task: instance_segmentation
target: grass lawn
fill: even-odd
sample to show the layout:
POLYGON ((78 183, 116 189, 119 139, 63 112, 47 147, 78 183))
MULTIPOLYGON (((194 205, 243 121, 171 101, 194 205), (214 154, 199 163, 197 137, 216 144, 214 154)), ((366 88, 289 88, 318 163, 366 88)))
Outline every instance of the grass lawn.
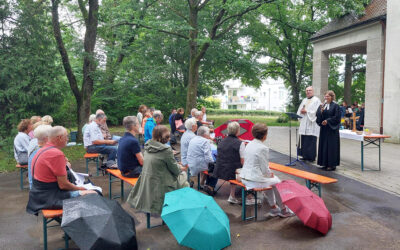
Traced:
MULTIPOLYGON (((11 151, 11 153, 9 153, 5 151, 0 151, 0 173, 14 171, 18 170, 15 168, 16 162, 11 151)), ((66 156, 71 162, 79 159, 83 159, 83 156, 86 152, 82 144, 77 146, 74 146, 66 147, 62 150, 66 156)))
MULTIPOLYGON (((265 123, 269 126, 288 126, 288 123, 280 123, 276 122, 277 117, 260 116, 252 116, 230 115, 208 115, 206 119, 215 121, 215 128, 219 126, 225 122, 231 119, 247 119, 255 123, 265 123)), ((0 173, 5 172, 16 171, 17 169, 15 168, 16 162, 13 156, 13 152, 0 151, 0 173)), ((77 145, 64 148, 63 151, 68 158, 71 162, 75 161, 79 159, 83 159, 85 152, 83 145, 77 145)), ((125 128, 122 126, 114 126, 109 128, 112 135, 113 134, 117 133, 120 134, 125 132, 125 128)), ((292 121, 292 126, 297 126, 300 124, 296 121, 292 121)), ((169 129, 169 124, 163 124, 166 125, 169 129)))
MULTIPOLYGON (((278 117, 258 116, 250 116, 230 115, 207 115, 207 120, 213 120, 215 121, 214 126, 215 128, 219 126, 227 121, 231 119, 247 119, 251 121, 255 124, 256 123, 264 123, 268 125, 269 126, 289 126, 289 122, 283 123, 279 123, 276 121, 278 117)), ((300 122, 296 121, 292 121, 292 126, 298 126, 300 122)))

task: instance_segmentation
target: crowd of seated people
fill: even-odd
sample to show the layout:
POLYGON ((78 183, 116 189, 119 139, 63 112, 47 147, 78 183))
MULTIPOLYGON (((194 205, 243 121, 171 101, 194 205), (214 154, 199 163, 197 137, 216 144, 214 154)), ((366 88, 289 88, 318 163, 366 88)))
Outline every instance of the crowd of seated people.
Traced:
MULTIPOLYGON (((279 178, 272 173, 268 166, 268 148, 264 143, 267 137, 268 127, 264 124, 257 124, 253 126, 252 133, 255 139, 247 145, 238 137, 240 133, 240 125, 236 122, 229 123, 227 129, 227 136, 218 144, 218 153, 215 157, 212 152, 212 142, 209 125, 213 124, 207 120, 205 107, 200 111, 196 109, 191 110, 191 118, 184 119, 184 110, 180 108, 172 110, 169 120, 171 131, 162 124, 163 114, 158 110, 141 105, 137 116, 127 116, 123 118, 123 125, 126 130, 122 137, 112 136, 106 123, 107 117, 102 109, 97 110, 96 114, 90 115, 88 122, 82 129, 84 146, 88 153, 98 153, 107 155, 109 160, 115 160, 122 176, 139 179, 132 190, 127 201, 138 210, 150 213, 161 213, 165 193, 177 189, 189 186, 191 176, 196 177, 200 174, 200 185, 204 191, 211 195, 215 194, 215 189, 218 179, 228 181, 234 179, 239 175, 243 184, 249 189, 272 186, 280 182, 279 178), (180 143, 180 159, 175 158, 174 151, 169 144, 173 125, 177 123, 184 131, 180 143), (204 176, 202 172, 210 169, 210 174, 204 176)), ((52 118, 44 116, 41 120, 36 116, 31 119, 22 120, 18 127, 19 132, 14 141, 15 157, 19 164, 28 164, 30 184, 31 188, 27 208, 28 213, 36 214, 40 209, 49 208, 56 208, 62 206, 62 200, 96 192, 87 190, 68 181, 66 172, 70 164, 61 149, 66 146, 68 139, 67 129, 59 126, 51 127, 52 118), (25 151, 27 155, 27 159, 21 156, 25 151), (34 139, 29 138, 31 133, 34 139)), ((281 203, 278 191, 274 188, 263 193, 271 207, 268 215, 286 217, 293 214, 288 208, 281 203)), ((236 186, 231 184, 228 202, 232 204, 241 203, 236 197, 236 186)), ((250 204, 255 202, 249 199, 245 203, 250 204)))

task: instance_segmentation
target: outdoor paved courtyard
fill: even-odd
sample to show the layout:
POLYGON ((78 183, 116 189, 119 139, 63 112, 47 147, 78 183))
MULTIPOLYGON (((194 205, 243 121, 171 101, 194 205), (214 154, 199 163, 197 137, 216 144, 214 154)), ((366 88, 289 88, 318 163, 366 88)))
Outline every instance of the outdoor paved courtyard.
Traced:
MULTIPOLYGON (((229 191, 229 185, 225 184, 214 198, 230 218, 232 245, 226 249, 400 249, 400 197, 394 193, 400 193, 393 187, 390 193, 381 189, 389 189, 391 184, 387 184, 382 188, 376 188, 381 182, 385 184, 384 179, 390 177, 396 178, 397 170, 394 166, 396 154, 389 154, 399 148, 398 145, 384 144, 383 149, 382 172, 361 172, 356 146, 343 142, 342 147, 342 166, 335 172, 326 172, 310 165, 297 167, 302 169, 339 179, 337 183, 323 186, 322 197, 333 218, 333 226, 329 233, 325 236, 303 225, 297 217, 265 219, 262 215, 267 211, 267 207, 264 203, 259 209, 259 221, 241 222, 241 205, 231 205, 226 201, 229 191), (354 162, 346 162, 352 152, 355 154, 354 162)), ((28 197, 28 190, 19 191, 19 171, 0 175, 0 249, 43 249, 42 219, 25 213, 25 208, 28 197)), ((185 249, 179 246, 167 226, 150 229, 146 229, 145 215, 134 210, 127 204, 123 202, 123 207, 136 218, 136 226, 139 249, 185 249)), ((288 149, 286 132, 288 128, 277 128, 271 127, 269 131, 269 141, 272 149, 270 155, 271 161, 283 164, 287 163, 289 157, 272 150, 280 150, 284 152, 285 145, 288 149)), ((49 229, 49 249, 63 248, 62 230, 58 227, 49 229)), ((103 188, 104 196, 108 196, 108 178, 104 176, 90 178, 93 182, 103 188)), ((282 179, 294 179, 304 186, 304 180, 279 173, 275 173, 282 179)), ((73 162, 74 170, 84 171, 84 161, 73 162)), ((162 223, 160 218, 152 218, 152 224, 162 223)), ((76 245, 71 241, 70 248, 76 250, 76 245)), ((131 188, 126 184, 125 189, 127 193, 131 188)), ((366 165, 370 164, 370 160, 366 160, 366 165)))

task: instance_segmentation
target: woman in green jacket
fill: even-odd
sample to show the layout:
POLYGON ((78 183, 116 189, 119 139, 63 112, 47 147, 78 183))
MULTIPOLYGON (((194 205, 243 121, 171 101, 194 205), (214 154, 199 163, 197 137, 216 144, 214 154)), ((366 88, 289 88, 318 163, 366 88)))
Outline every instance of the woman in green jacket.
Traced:
POLYGON ((127 200, 134 208, 147 213, 154 213, 161 214, 165 193, 188 186, 186 168, 178 165, 174 157, 171 147, 165 144, 169 141, 170 133, 166 127, 162 125, 158 125, 153 130, 152 135, 152 139, 145 143, 144 161, 143 168, 138 180, 138 181, 132 190, 127 200))

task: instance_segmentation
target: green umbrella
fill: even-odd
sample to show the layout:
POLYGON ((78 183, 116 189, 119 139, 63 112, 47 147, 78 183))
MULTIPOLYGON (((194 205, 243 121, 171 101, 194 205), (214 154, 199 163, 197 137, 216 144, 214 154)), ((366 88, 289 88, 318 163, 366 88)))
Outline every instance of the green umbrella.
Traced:
POLYGON ((229 220, 226 214, 217 204, 212 197, 203 194, 189 187, 166 193, 161 217, 177 240, 179 244, 195 249, 221 249, 231 244, 229 220))

